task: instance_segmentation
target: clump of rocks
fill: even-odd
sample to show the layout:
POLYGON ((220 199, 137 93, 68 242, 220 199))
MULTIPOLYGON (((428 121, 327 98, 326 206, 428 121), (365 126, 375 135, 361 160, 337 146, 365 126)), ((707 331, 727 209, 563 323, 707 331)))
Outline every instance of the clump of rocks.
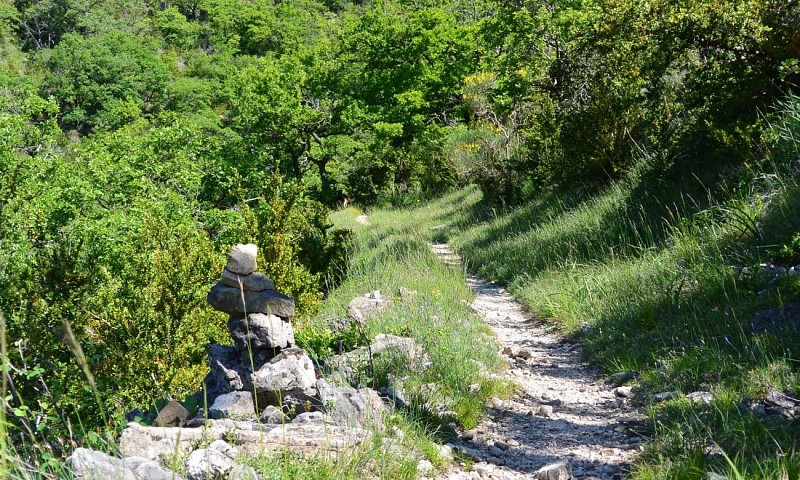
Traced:
MULTIPOLYGON (((277 407, 289 415, 310 411, 317 405, 317 378, 312 361, 305 351, 296 346, 291 320, 294 314, 295 306, 293 299, 275 290, 273 281, 257 270, 257 247, 251 244, 234 246, 219 281, 209 292, 207 299, 212 308, 230 315, 227 324, 234 346, 213 345, 209 347, 210 371, 204 381, 204 402, 209 405, 209 417, 215 419, 225 418, 238 419, 259 418, 267 407, 277 407)), ((274 409, 270 409, 268 418, 275 421, 274 409)))

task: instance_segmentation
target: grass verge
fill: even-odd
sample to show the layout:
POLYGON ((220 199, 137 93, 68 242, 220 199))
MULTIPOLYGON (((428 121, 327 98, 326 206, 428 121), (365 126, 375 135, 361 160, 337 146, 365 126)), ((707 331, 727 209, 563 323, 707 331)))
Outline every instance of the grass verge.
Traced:
POLYGON ((773 128, 777 139, 771 158, 719 176, 691 173, 668 181, 645 162, 625 179, 592 196, 557 197, 546 193, 526 206, 499 212, 484 203, 478 189, 466 188, 413 215, 446 224, 437 235, 449 241, 483 277, 509 285, 510 291, 533 311, 548 318, 584 345, 586 354, 609 372, 638 371, 634 392, 650 418, 649 440, 633 475, 634 479, 703 478, 712 470, 732 478, 797 478, 800 474, 800 432, 797 419, 765 414, 758 406, 770 391, 777 390, 797 398, 800 393, 800 308, 800 277, 790 268, 800 263, 800 180, 797 173, 800 124, 800 102, 793 98, 783 107, 773 128), (715 399, 709 404, 679 398, 656 403, 655 393, 709 391, 715 399))

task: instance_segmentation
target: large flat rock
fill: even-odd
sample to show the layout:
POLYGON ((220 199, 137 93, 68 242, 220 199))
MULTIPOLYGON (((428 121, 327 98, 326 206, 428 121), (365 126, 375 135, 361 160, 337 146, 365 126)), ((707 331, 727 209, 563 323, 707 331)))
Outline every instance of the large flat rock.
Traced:
POLYGON ((209 292, 207 300, 214 309, 233 315, 243 315, 247 313, 260 313, 287 318, 293 317, 295 306, 293 299, 276 291, 268 290, 259 292, 245 291, 218 282, 209 292))
POLYGON ((103 452, 78 447, 66 461, 69 470, 75 480, 183 480, 181 476, 164 468, 153 459, 149 459, 137 456, 132 456, 124 459, 110 456, 103 452))
POLYGON ((129 423, 122 433, 120 439, 120 452, 125 456, 137 456, 163 463, 177 455, 186 458, 200 443, 226 439, 241 453, 248 454, 269 453, 277 450, 286 449, 302 454, 337 456, 346 451, 360 445, 369 438, 369 431, 360 428, 346 427, 321 423, 290 423, 283 425, 269 425, 247 422, 238 422, 230 420, 209 420, 205 427, 197 428, 165 427, 149 427, 134 423, 129 423))
POLYGON ((240 287, 244 290, 249 291, 255 291, 274 290, 274 282, 263 273, 257 272, 247 275, 242 275, 232 272, 225 267, 221 278, 221 282, 229 286, 239 289, 240 287))

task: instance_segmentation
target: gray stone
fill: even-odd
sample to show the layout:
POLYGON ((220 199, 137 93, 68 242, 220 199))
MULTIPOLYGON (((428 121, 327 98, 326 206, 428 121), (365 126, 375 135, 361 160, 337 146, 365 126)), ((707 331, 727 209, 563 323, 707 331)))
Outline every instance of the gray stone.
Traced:
POLYGON ((277 407, 272 405, 268 405, 262 412, 260 416, 260 422, 267 424, 284 424, 287 420, 285 414, 277 407))
POLYGON ((77 448, 66 461, 68 469, 73 473, 73 477, 77 480, 104 480, 110 478, 125 480, 138 480, 132 469, 126 465, 122 459, 109 456, 104 453, 83 448, 77 448))
POLYGON ((316 395, 316 376, 313 363, 304 350, 294 347, 283 350, 275 357, 258 369, 253 376, 253 383, 258 397, 259 405, 281 405, 285 406, 294 402, 302 405, 307 401, 312 401, 316 395))
POLYGON ((654 395, 653 398, 654 402, 662 402, 673 399, 683 396, 682 392, 674 391, 668 392, 661 392, 654 395))
POLYGON ((139 479, 144 480, 182 480, 184 478, 171 471, 164 468, 156 462, 151 460, 139 457, 130 457, 123 459, 125 463, 130 466, 139 479))
POLYGON ((379 395, 374 390, 365 388, 357 390, 349 386, 333 386, 323 379, 319 379, 316 384, 321 410, 327 413, 335 424, 349 426, 382 426, 384 416, 386 412, 386 407, 379 395))
POLYGON ((123 480, 181 480, 180 476, 163 468, 155 461, 140 457, 133 457, 122 459, 110 456, 102 452, 82 448, 78 448, 67 459, 66 463, 75 480, 104 480, 108 479, 123 480))
POLYGON ((343 354, 333 356, 328 359, 326 367, 331 373, 335 373, 353 384, 357 384, 361 373, 370 366, 370 353, 373 359, 384 357, 401 357, 405 359, 410 369, 422 368, 429 359, 423 347, 412 338, 398 336, 386 334, 378 334, 369 347, 362 347, 343 354))
POLYGON ((221 278, 221 282, 226 285, 237 289, 241 288, 246 291, 258 292, 268 290, 274 290, 274 282, 264 274, 259 272, 255 272, 248 275, 241 275, 233 272, 225 268, 221 278))
POLYGON ((489 454, 495 457, 501 457, 504 455, 504 451, 498 447, 496 446, 490 446, 488 450, 489 454))
POLYGON ((728 477, 709 471, 710 472, 706 472, 705 479, 708 480, 728 480, 728 477))
POLYGON ((206 399, 207 403, 212 403, 220 395, 234 391, 251 390, 252 384, 250 380, 249 366, 244 365, 241 361, 239 352, 233 347, 214 344, 209 346, 209 372, 204 380, 206 399))
POLYGON ((553 414, 553 407, 549 405, 541 405, 539 409, 538 414, 543 417, 551 417, 553 414))
POLYGON ((237 349, 244 353, 248 348, 256 350, 294 347, 295 341, 291 323, 273 315, 267 315, 260 313, 253 313, 243 317, 231 317, 228 322, 228 327, 232 338, 237 349))
POLYGON ((235 466, 233 459, 235 455, 233 448, 226 442, 222 440, 216 440, 209 445, 208 448, 196 450, 190 454, 186 462, 186 468, 188 480, 213 480, 227 478, 229 474, 235 466))
POLYGON ((312 412, 305 412, 298 415, 291 421, 294 423, 325 423, 326 419, 324 413, 317 411, 312 412))
POLYGON ((355 298, 348 304, 347 313, 349 317, 358 322, 364 322, 370 318, 375 316, 385 311, 389 304, 389 300, 382 296, 379 291, 374 291, 355 298))
POLYGON ((793 419, 800 416, 800 400, 796 399, 777 390, 771 390, 764 399, 765 413, 772 415, 779 415, 784 417, 787 419, 793 419))
POLYGON ((219 419, 228 418, 236 420, 253 420, 255 417, 255 407, 252 393, 244 391, 235 391, 218 396, 214 401, 212 406, 209 409, 209 416, 213 419, 219 419))
POLYGON ((711 392, 703 391, 698 391, 696 392, 692 392, 686 395, 688 399, 695 402, 708 404, 712 403, 713 399, 713 395, 711 392))
POLYGON ((215 309, 233 315, 243 315, 247 313, 264 313, 286 318, 291 318, 294 314, 295 305, 291 298, 273 290, 269 290, 258 292, 246 291, 242 292, 237 288, 231 287, 219 281, 210 291, 207 297, 207 302, 215 309), (244 296, 244 303, 241 301, 244 296))
POLYGON ((466 456, 470 458, 476 462, 482 462, 482 457, 481 453, 477 450, 467 447, 461 445, 447 444, 447 446, 451 448, 452 451, 466 456))
POLYGON ((631 381, 636 379, 640 375, 636 372, 628 371, 624 371, 615 373, 609 376, 609 381, 615 386, 621 386, 631 381))
POLYGON ((435 473, 435 469, 433 465, 430 461, 426 460, 420 460, 417 465, 417 471, 418 475, 423 476, 428 476, 435 473))
POLYGON ((258 475, 254 468, 249 466, 240 464, 236 464, 231 470, 228 475, 228 480, 259 480, 258 475))
POLYGON ((570 480, 574 479, 569 461, 565 460, 562 460, 557 462, 551 463, 539 469, 536 473, 538 480, 570 480))
POLYGON ((229 255, 226 267, 230 272, 242 275, 247 275, 251 274, 255 271, 257 258, 258 249, 256 245, 252 244, 239 244, 234 247, 229 255))
POLYGON ((613 390, 614 394, 618 397, 625 398, 630 398, 632 395, 632 388, 629 386, 619 386, 621 387, 617 387, 613 390))
POLYGON ((179 426, 184 424, 190 415, 190 413, 183 405, 176 401, 172 400, 167 403, 159 412, 155 420, 155 423, 160 426, 179 426))

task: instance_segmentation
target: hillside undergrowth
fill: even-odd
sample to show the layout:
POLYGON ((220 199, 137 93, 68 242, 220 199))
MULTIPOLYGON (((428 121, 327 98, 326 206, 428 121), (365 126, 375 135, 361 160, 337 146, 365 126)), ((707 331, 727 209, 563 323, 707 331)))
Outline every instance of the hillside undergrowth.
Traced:
POLYGON ((799 223, 797 161, 798 101, 788 102, 773 127, 777 140, 772 158, 758 164, 753 163, 710 186, 692 172, 669 182, 644 165, 598 194, 564 199, 548 193, 520 208, 499 211, 484 203, 480 191, 471 187, 439 201, 439 210, 430 217, 446 225, 437 235, 449 241, 465 257, 469 267, 489 279, 508 284, 512 293, 535 313, 550 320, 583 345, 587 356, 608 374, 620 371, 637 372, 636 399, 649 415, 648 442, 633 478, 702 478, 711 470, 736 478, 798 478, 800 466, 798 420, 766 415, 756 407, 771 390, 797 397, 799 393, 800 319, 795 311, 800 295, 796 241, 799 223), (656 393, 711 391, 712 403, 691 402, 680 396, 660 404, 654 398, 656 393), (443 205, 456 205, 448 212, 443 205))

